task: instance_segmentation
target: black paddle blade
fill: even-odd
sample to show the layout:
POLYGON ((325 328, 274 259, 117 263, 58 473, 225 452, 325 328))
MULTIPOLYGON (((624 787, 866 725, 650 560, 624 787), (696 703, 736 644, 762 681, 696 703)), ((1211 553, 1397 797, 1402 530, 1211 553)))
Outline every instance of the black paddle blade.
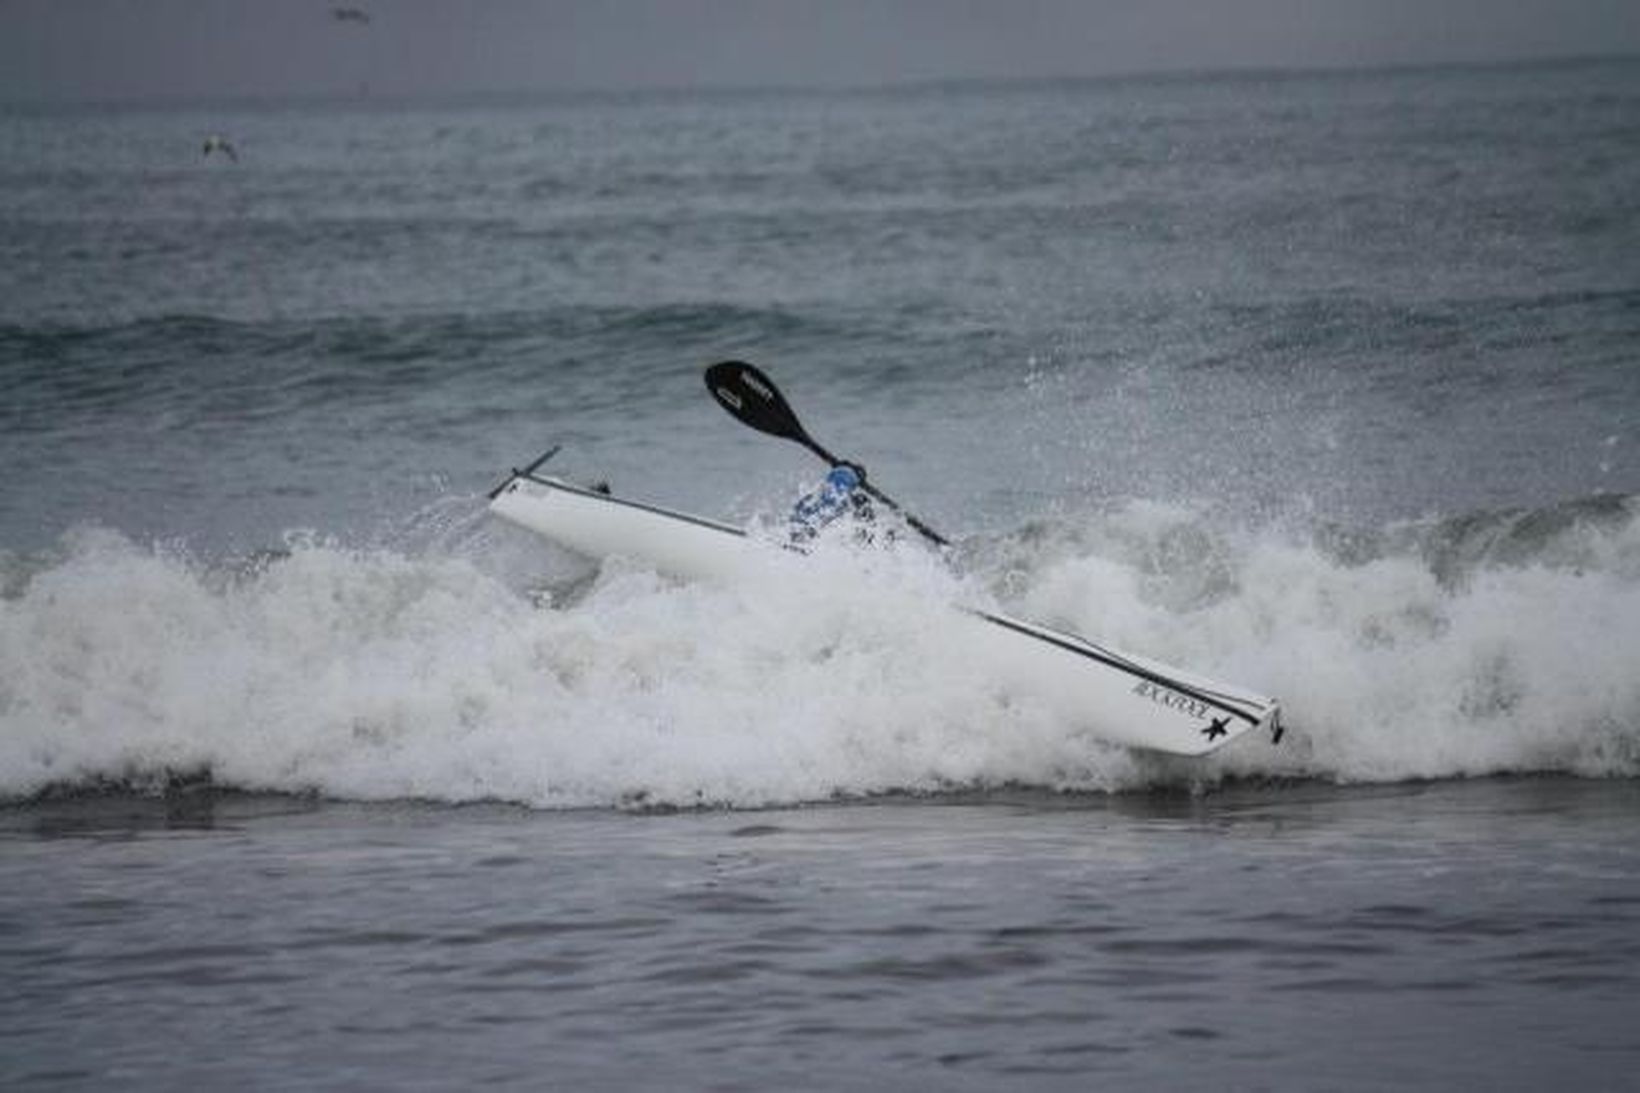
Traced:
POLYGON ((739 361, 725 361, 706 368, 705 382, 713 397, 730 413, 745 424, 769 434, 811 445, 811 441, 791 408, 772 381, 753 365, 739 361))

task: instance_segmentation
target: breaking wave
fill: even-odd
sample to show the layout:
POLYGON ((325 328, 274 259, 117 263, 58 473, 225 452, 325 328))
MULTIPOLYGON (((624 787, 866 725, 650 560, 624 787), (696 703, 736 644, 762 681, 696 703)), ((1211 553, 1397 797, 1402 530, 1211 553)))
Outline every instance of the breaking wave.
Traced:
POLYGON ((925 562, 901 561, 879 574, 912 595, 887 598, 824 567, 811 585, 753 590, 675 582, 617 562, 596 569, 492 522, 464 498, 454 532, 396 550, 356 549, 303 537, 254 558, 213 562, 95 528, 73 532, 46 557, 0 556, 0 798, 109 787, 158 788, 177 778, 207 778, 217 786, 354 799, 509 800, 537 807, 760 806, 875 794, 1027 785, 1097 793, 1264 777, 1376 782, 1540 772, 1623 778, 1640 772, 1640 535, 1634 499, 1612 495, 1557 506, 1371 529, 1240 527, 1205 510, 1144 502, 1044 521, 962 544, 956 577, 925 562), (1282 698, 1290 731, 1282 743, 1250 737, 1205 760, 1174 759, 1111 748, 1018 695, 999 693, 948 638, 943 602, 975 599, 1282 698))

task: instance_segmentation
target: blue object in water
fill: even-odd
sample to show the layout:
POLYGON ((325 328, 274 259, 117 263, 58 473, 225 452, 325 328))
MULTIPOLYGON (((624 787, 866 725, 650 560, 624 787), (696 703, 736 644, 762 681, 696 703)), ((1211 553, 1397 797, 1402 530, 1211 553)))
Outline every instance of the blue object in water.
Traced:
POLYGON ((800 498, 795 504, 789 520, 791 537, 795 540, 812 538, 821 529, 843 515, 857 509, 856 493, 862 481, 858 472, 851 466, 840 464, 831 469, 819 487, 800 498))

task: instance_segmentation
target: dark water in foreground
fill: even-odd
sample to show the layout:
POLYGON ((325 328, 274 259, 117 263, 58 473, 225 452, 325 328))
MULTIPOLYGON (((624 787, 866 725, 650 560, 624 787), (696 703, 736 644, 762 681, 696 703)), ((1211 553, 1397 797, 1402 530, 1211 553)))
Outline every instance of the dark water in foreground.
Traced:
POLYGON ((475 1088, 1044 1088, 1611 1089, 1631 1087, 1640 1063, 1640 873, 1634 841, 1640 794, 1633 783, 1533 779, 1341 789, 1299 785, 1192 795, 1056 796, 1030 792, 758 812, 643 815, 404 804, 365 806, 181 791, 167 799, 79 798, 0 814, 0 958, 8 974, 0 1008, 0 1083, 12 1088, 470 1089, 475 1088))

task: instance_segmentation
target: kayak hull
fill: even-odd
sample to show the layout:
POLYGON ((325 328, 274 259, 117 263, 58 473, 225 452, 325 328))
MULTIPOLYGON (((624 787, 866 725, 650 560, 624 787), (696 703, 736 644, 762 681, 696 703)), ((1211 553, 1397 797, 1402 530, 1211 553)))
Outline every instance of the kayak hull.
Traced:
MULTIPOLYGON (((953 606, 951 632, 1004 690, 1040 702, 1089 733, 1113 744, 1200 757, 1254 730, 1266 729, 1279 741, 1279 704, 1272 698, 1093 642, 1080 636, 997 613, 953 606)), ((804 556, 720 522, 587 489, 548 475, 517 474, 494 493, 489 506, 496 516, 594 560, 621 555, 681 578, 726 582, 792 574, 792 567, 808 564, 804 556)))

